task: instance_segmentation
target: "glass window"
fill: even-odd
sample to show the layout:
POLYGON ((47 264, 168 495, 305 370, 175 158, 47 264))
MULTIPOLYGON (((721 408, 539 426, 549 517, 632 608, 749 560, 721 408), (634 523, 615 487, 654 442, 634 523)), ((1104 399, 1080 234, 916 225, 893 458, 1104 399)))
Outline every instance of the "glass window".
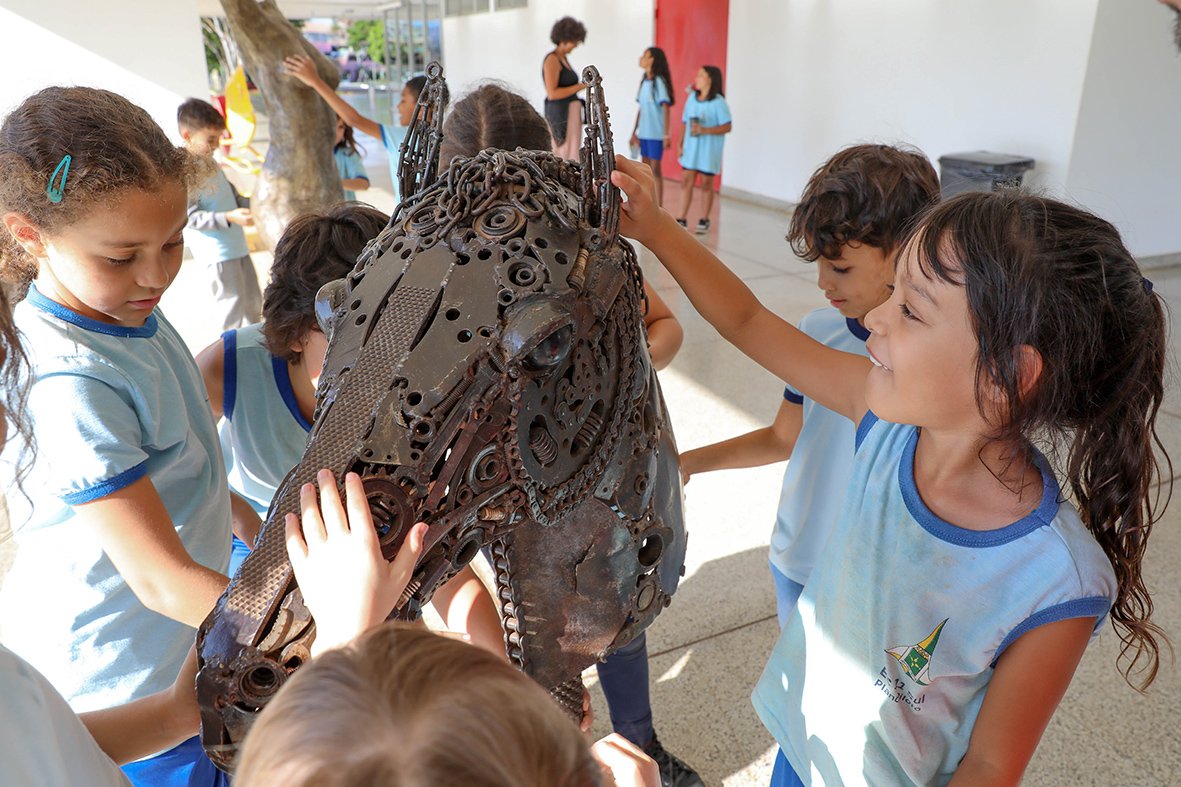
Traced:
POLYGON ((525 8, 528 4, 527 0, 496 0, 496 10, 502 10, 520 8, 525 8))
POLYGON ((490 10, 490 0, 445 0, 445 16, 455 16, 466 15, 475 13, 486 12, 490 10))

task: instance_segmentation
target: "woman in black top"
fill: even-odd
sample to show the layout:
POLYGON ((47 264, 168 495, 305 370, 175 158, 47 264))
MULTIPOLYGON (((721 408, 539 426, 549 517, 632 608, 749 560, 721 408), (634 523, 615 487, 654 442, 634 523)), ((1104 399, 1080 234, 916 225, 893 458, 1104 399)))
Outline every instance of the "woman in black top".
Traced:
POLYGON ((586 29, 582 23, 571 17, 563 17, 554 24, 550 36, 555 48, 543 59, 543 77, 546 91, 545 114, 553 136, 553 150, 556 155, 573 160, 578 160, 581 143, 582 115, 583 101, 576 95, 585 88, 577 72, 570 65, 567 59, 568 54, 586 39, 586 29))

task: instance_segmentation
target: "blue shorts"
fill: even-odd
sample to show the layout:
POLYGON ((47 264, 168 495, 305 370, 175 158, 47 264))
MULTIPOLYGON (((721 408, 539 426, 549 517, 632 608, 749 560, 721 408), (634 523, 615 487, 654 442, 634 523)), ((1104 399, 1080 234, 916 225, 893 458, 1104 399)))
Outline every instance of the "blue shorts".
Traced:
POLYGON ((803 787, 803 783, 787 761, 781 748, 777 754, 770 783, 770 787, 803 787))
POLYGON ((199 737, 194 736, 170 750, 147 759, 127 764, 121 768, 134 787, 230 787, 229 777, 215 766, 207 757, 200 743, 199 737))
POLYGON ((641 157, 650 159, 659 160, 663 158, 663 140, 657 140, 640 139, 640 153, 641 157))

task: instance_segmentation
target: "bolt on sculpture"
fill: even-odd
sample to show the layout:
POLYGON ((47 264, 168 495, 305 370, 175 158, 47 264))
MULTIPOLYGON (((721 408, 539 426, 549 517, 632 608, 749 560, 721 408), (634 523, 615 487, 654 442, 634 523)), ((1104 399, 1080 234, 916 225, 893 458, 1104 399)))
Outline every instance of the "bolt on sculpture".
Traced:
POLYGON ((327 285, 318 296, 318 316, 330 342, 318 393, 317 412, 304 455, 277 492, 258 543, 198 632, 203 745, 215 763, 227 771, 255 715, 308 657, 316 629, 293 578, 284 548, 284 515, 298 510, 298 489, 322 468, 360 473, 387 558, 395 554, 413 522, 429 523, 423 555, 393 617, 414 620, 437 587, 487 547, 495 576, 508 657, 576 716, 581 710, 582 670, 631 641, 669 602, 682 572, 686 541, 677 453, 645 341, 642 280, 635 254, 618 236, 620 196, 609 181, 614 151, 599 74, 592 66, 584 71, 590 122, 579 166, 538 151, 485 150, 472 159, 457 159, 436 178, 442 114, 438 96, 442 70, 433 64, 402 159, 401 178, 409 196, 346 279, 327 285))

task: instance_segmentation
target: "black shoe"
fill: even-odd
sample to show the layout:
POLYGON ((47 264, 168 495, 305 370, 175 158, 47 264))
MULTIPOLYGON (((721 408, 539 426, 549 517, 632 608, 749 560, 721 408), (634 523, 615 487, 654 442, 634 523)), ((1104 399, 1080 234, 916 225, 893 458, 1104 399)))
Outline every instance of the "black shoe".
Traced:
POLYGON ((682 219, 676 219, 677 224, 683 228, 687 229, 688 225, 686 219, 680 218, 682 219))
POLYGON ((700 776, 689 766, 684 762, 665 749, 654 734, 652 739, 648 745, 644 747, 644 752, 657 763, 661 777, 662 787, 704 787, 704 783, 700 776))
POLYGON ((711 224, 710 220, 702 217, 696 225, 695 234, 702 235, 709 233, 711 224))

